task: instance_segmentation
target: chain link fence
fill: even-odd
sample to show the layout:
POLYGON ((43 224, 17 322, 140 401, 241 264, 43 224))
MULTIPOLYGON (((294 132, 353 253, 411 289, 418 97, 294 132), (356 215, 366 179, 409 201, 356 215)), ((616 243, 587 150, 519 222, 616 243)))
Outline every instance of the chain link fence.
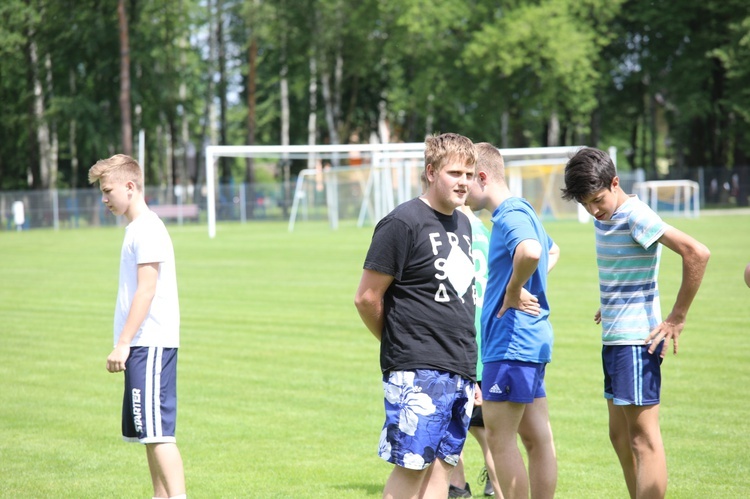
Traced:
MULTIPOLYGON (((101 192, 97 188, 73 189, 13 191, 0 191, 0 230, 23 230, 41 228, 68 229, 122 225, 125 217, 116 217, 101 203, 101 192), (20 204, 23 208, 21 217, 18 212, 20 204)), ((287 220, 294 188, 293 184, 223 184, 218 187, 216 201, 217 220, 245 222, 249 220, 287 220)), ((205 192, 188 186, 175 186, 177 188, 145 187, 145 197, 148 205, 158 213, 167 224, 206 224, 206 201, 205 192)))
MULTIPOLYGON (((101 202, 101 193, 95 188, 34 191, 0 191, 0 230, 22 230, 40 228, 67 229, 123 225, 122 217, 115 217, 101 202), (17 215, 21 205, 23 213, 22 221, 17 215)), ((243 222, 265 220, 288 221, 295 192, 295 181, 285 183, 243 184, 222 184, 217 187, 216 220, 243 222)), ((621 177, 623 188, 630 193, 634 182, 646 180, 686 179, 696 181, 700 186, 700 208, 728 208, 748 206, 750 190, 750 167, 738 167, 733 169, 719 168, 702 168, 671 172, 669 176, 654 177, 645 175, 641 172, 622 172, 621 177)), ((145 191, 147 204, 158 213, 167 224, 207 224, 205 187, 202 189, 179 185, 173 188, 159 187, 147 187, 145 191)), ((317 189, 307 196, 307 207, 316 209, 305 210, 302 219, 307 220, 326 220, 326 196, 323 190, 317 189)), ((353 206, 351 210, 342 210, 342 218, 355 217, 361 200, 346 198, 362 196, 361 189, 346 185, 338 193, 342 206, 353 206)))

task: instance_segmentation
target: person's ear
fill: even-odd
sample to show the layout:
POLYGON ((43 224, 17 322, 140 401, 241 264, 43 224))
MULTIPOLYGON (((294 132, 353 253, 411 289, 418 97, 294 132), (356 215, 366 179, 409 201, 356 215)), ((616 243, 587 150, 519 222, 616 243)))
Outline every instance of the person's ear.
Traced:
POLYGON ((617 176, 615 176, 612 181, 611 185, 610 190, 613 191, 619 186, 619 177, 617 176))
POLYGON ((477 179, 479 180, 480 186, 484 187, 486 186, 488 177, 487 172, 481 170, 477 172, 477 179))
POLYGON ((434 179, 435 170, 432 164, 427 164, 425 168, 425 176, 428 182, 428 184, 431 184, 434 179))

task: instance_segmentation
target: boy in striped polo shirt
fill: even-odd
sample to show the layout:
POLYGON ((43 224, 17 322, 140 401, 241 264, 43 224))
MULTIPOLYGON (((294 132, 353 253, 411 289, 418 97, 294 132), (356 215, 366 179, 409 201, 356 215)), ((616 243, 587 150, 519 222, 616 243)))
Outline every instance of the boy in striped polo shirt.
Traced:
POLYGON ((579 202, 594 218, 597 260, 600 288, 600 308, 594 316, 595 323, 602 325, 604 385, 609 412, 610 439, 620 462, 631 497, 664 497, 667 485, 666 459, 658 420, 661 379, 660 366, 671 338, 675 355, 678 349, 678 338, 683 329, 688 311, 701 283, 710 254, 705 246, 690 236, 667 224, 648 206, 636 197, 626 194, 621 187, 612 160, 605 152, 591 148, 582 148, 566 164, 563 198, 579 202), (662 244, 682 257, 682 280, 674 305, 665 320, 661 319, 657 278, 662 244))

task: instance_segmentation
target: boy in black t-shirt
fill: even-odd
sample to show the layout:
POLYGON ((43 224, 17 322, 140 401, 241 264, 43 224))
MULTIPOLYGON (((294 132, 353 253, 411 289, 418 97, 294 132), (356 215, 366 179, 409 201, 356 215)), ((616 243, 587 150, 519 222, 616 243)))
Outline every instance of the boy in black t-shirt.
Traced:
POLYGON ((450 133, 426 138, 424 179, 428 185, 424 194, 397 207, 377 224, 364 265, 364 270, 354 302, 364 323, 381 343, 380 360, 384 386, 386 420, 381 434, 379 456, 396 465, 385 486, 383 497, 438 497, 447 495, 450 477, 464 444, 473 405, 477 355, 474 324, 475 296, 473 282, 474 266, 471 255, 471 229, 468 217, 456 209, 465 202, 475 172, 476 154, 472 141, 460 135, 450 133))

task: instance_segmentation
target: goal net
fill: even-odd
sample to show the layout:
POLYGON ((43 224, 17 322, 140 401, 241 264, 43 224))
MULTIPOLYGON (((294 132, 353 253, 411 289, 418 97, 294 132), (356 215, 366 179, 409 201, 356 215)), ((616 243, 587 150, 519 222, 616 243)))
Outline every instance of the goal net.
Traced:
POLYGON ((650 206, 653 210, 662 215, 668 213, 673 216, 698 217, 700 208, 699 183, 691 180, 661 180, 659 181, 645 181, 633 183, 633 192, 638 195, 641 200, 650 206))
MULTIPOLYGON (((422 193, 421 176, 424 166, 424 143, 371 144, 272 146, 208 146, 206 150, 207 212, 209 237, 215 237, 216 225, 216 200, 215 161, 221 157, 277 158, 283 160, 306 159, 309 166, 297 175, 288 226, 292 232, 296 223, 311 220, 327 220, 335 230, 341 220, 356 221, 358 226, 373 225, 398 205, 422 193)), ((577 204, 561 199, 560 190, 564 185, 564 166, 579 146, 555 147, 500 149, 506 164, 506 178, 512 195, 526 198, 542 218, 577 218, 577 204)))

